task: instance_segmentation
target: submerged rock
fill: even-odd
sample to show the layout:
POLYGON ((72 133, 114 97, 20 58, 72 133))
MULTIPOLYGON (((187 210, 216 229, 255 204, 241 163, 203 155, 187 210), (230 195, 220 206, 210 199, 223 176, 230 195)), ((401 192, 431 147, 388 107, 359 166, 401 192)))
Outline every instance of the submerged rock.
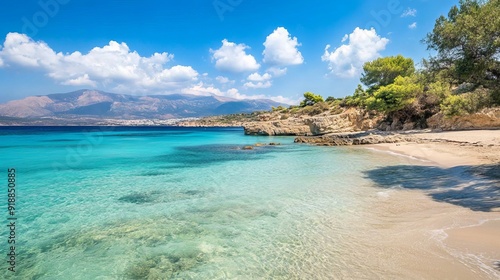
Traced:
POLYGON ((128 195, 123 196, 118 199, 119 201, 124 202, 138 204, 150 203, 155 202, 156 198, 156 196, 160 193, 157 191, 153 191, 151 192, 135 193, 128 195))

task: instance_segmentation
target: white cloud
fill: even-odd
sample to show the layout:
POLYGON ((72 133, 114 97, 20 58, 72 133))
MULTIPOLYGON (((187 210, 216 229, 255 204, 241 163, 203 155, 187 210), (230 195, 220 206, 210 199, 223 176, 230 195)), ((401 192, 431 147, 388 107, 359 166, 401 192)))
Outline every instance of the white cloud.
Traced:
POLYGON ((252 55, 248 54, 244 51, 250 47, 243 44, 236 44, 232 42, 228 42, 225 38, 222 42, 221 48, 214 50, 210 49, 210 51, 213 55, 212 57, 215 62, 215 67, 220 70, 224 71, 235 72, 243 72, 259 70, 260 66, 252 55))
POLYGON ((408 26, 409 29, 413 29, 417 28, 417 22, 414 22, 408 26))
POLYGON ((0 57, 8 63, 11 63, 17 65, 36 68, 36 67, 55 68, 64 54, 60 53, 56 54, 45 42, 35 42, 25 35, 17 33, 8 33, 4 42, 2 51, 0 53, 0 57))
POLYGON ((263 88, 268 88, 272 86, 272 82, 270 81, 267 81, 263 82, 248 82, 244 84, 244 87, 247 88, 252 88, 256 89, 263 88))
POLYGON ((26 35, 17 33, 8 33, 0 53, 0 57, 6 64, 41 69, 51 78, 62 84, 75 86, 88 85, 95 87, 100 86, 107 88, 113 87, 122 89, 126 92, 141 92, 149 90, 174 90, 188 86, 197 81, 198 73, 190 66, 177 65, 166 69, 165 64, 173 59, 173 55, 165 52, 161 53, 156 53, 149 57, 142 57, 135 51, 131 51, 126 43, 118 43, 114 41, 103 47, 96 47, 86 54, 76 51, 69 54, 57 53, 44 42, 36 42, 26 35))
POLYGON ((217 81, 222 84, 234 83, 234 81, 229 79, 228 77, 221 76, 217 76, 216 78, 216 82, 217 81))
POLYGON ((214 87, 210 85, 205 86, 203 82, 199 82, 199 83, 189 88, 183 89, 182 93, 195 95, 208 96, 212 95, 231 98, 240 100, 243 99, 251 100, 260 99, 269 99, 280 103, 289 104, 298 104, 301 100, 292 100, 288 98, 281 96, 268 96, 260 94, 261 95, 247 95, 239 92, 239 90, 235 88, 231 88, 225 91, 223 91, 218 88, 214 87))
POLYGON ((203 82, 200 82, 195 85, 191 86, 192 87, 182 89, 181 93, 188 94, 202 96, 218 95, 222 95, 222 92, 217 88, 213 87, 213 85, 207 86, 205 86, 203 82))
POLYGON ((272 86, 272 80, 271 82, 272 77, 273 76, 268 73, 264 73, 263 75, 261 75, 257 72, 252 74, 247 77, 248 82, 244 84, 244 88, 252 88, 256 89, 259 88, 268 88, 272 86))
POLYGON ((250 75, 249 75, 247 79, 250 81, 256 82, 260 82, 269 80, 273 77, 268 73, 264 73, 266 74, 261 75, 257 72, 250 75))
POLYGON ((417 13, 417 10, 416 9, 408 8, 401 14, 401 17, 415 17, 417 13))
POLYGON ((227 83, 229 82, 229 78, 221 76, 217 76, 216 79, 219 83, 223 83, 221 84, 227 83))
POLYGON ((266 70, 271 73, 272 73, 274 77, 279 77, 287 74, 287 70, 286 66, 285 68, 273 67, 271 67, 266 70))
POLYGON ((263 52, 264 57, 263 61, 268 64, 281 66, 296 65, 302 64, 304 61, 303 57, 301 53, 297 48, 300 46, 296 37, 292 38, 287 29, 282 27, 278 27, 274 32, 269 35, 264 43, 265 49, 263 52))
POLYGON ((90 80, 90 79, 87 73, 82 76, 74 79, 72 79, 62 82, 63 85, 80 86, 87 86, 96 87, 97 85, 98 84, 94 81, 90 80))
POLYGON ((386 38, 381 38, 372 27, 370 30, 357 28, 348 36, 349 44, 344 44, 333 51, 329 52, 331 46, 327 44, 322 60, 329 63, 329 69, 331 73, 341 77, 352 78, 361 73, 361 70, 364 63, 380 57, 380 51, 384 50, 389 40, 386 38))

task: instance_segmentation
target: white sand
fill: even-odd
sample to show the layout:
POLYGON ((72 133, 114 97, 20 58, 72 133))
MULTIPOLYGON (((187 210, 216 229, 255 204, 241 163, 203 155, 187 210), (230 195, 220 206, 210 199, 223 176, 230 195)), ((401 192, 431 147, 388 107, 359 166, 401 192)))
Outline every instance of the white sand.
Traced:
POLYGON ((412 135, 425 141, 431 140, 442 142, 422 143, 423 144, 411 143, 385 144, 369 145, 375 149, 389 151, 426 160, 443 167, 451 167, 463 165, 472 165, 500 163, 500 130, 476 130, 472 131, 443 132, 437 133, 418 133, 412 135))
MULTIPOLYGON (((500 268, 495 268, 495 263, 500 261, 500 208, 495 208, 489 212, 473 211, 468 208, 447 204, 457 210, 443 213, 435 212, 432 216, 443 218, 441 222, 453 221, 454 226, 443 228, 443 247, 449 256, 453 256, 455 260, 447 264, 457 263, 457 274, 439 276, 449 279, 466 279, 472 275, 476 275, 481 279, 494 279, 500 276, 500 268), (458 272, 465 262, 472 274, 467 276, 458 272), (453 212, 460 213, 458 216, 453 212)), ((415 133, 416 138, 422 139, 424 143, 405 143, 368 145, 373 149, 390 152, 422 159, 421 165, 433 165, 445 168, 460 166, 495 165, 500 163, 500 130, 474 130, 470 131, 415 133)), ((440 223, 432 225, 427 223, 419 226, 423 228, 440 228, 440 223)), ((435 253, 446 258, 437 248, 435 253)), ((429 202, 429 206, 435 205, 435 201, 429 202)))

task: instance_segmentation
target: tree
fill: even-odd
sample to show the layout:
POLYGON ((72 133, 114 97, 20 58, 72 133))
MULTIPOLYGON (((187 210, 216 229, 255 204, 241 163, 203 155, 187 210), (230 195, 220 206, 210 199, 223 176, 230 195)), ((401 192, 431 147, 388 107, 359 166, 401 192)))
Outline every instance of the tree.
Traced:
POLYGON ((333 102, 337 100, 335 97, 329 96, 328 96, 325 101, 326 102, 333 102))
POLYGON ((301 102, 300 106, 302 107, 311 106, 315 104, 320 102, 324 102, 324 101, 323 97, 310 92, 307 92, 303 94, 305 99, 301 102))
POLYGON ((414 61, 410 58, 406 58, 400 55, 388 57, 380 58, 373 61, 365 63, 363 67, 364 72, 360 80, 364 85, 368 87, 368 92, 372 93, 382 86, 391 85, 398 76, 404 77, 411 76, 415 71, 414 61))
POLYGON ((472 83, 477 87, 481 86, 500 90, 500 0, 460 0, 459 7, 453 6, 450 10, 447 17, 442 16, 437 19, 433 30, 424 40, 430 50, 434 50, 438 52, 436 57, 431 58, 430 65, 434 71, 443 71, 458 84, 465 83, 472 83))
POLYGON ((366 105, 366 99, 370 97, 367 92, 363 89, 362 85, 358 84, 358 85, 353 95, 345 98, 345 104, 349 106, 356 106, 365 107, 366 105))
POLYGON ((423 87, 416 82, 414 77, 406 77, 398 76, 394 81, 394 83, 381 87, 375 91, 373 96, 369 97, 366 101, 368 108, 386 112, 391 112, 399 110, 403 108, 407 105, 413 102, 418 93, 422 91, 423 87))

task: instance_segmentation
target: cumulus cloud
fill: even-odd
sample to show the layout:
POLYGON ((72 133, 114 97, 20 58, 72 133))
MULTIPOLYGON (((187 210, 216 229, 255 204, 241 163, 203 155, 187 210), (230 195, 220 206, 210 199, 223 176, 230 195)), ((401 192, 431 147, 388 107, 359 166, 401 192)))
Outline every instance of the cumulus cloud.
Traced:
POLYGON ((289 104, 298 104, 299 100, 292 100, 288 98, 281 96, 268 96, 260 94, 258 95, 249 95, 241 93, 238 89, 234 88, 229 89, 224 91, 217 88, 212 85, 206 85, 202 82, 199 83, 189 88, 183 89, 182 93, 189 94, 207 96, 216 95, 214 96, 226 97, 236 99, 245 99, 249 100, 262 99, 269 99, 280 103, 289 104))
POLYGON ((279 77, 287 74, 287 69, 286 67, 282 68, 276 67, 270 67, 267 71, 273 74, 274 77, 279 77))
POLYGON ((380 51, 383 51, 389 41, 387 38, 382 38, 376 33, 375 29, 360 29, 358 26, 352 33, 348 35, 348 43, 341 46, 331 52, 328 50, 332 47, 327 44, 322 60, 328 62, 331 73, 341 77, 352 78, 361 73, 361 70, 364 63, 380 57, 380 51))
POLYGON ((417 27, 417 22, 414 22, 407 27, 410 29, 416 29, 417 27))
POLYGON ((269 35, 264 43, 265 49, 263 52, 264 57, 263 61, 268 64, 280 66, 298 65, 303 63, 304 61, 303 57, 301 53, 297 48, 301 45, 296 37, 292 38, 287 29, 283 27, 278 27, 274 32, 269 35))
POLYGON ((225 84, 230 82, 230 79, 226 77, 222 76, 217 76, 216 79, 219 83, 224 84, 225 84))
POLYGON ((408 8, 401 14, 401 17, 415 17, 417 13, 417 10, 416 9, 408 8))
POLYGON ((131 51, 126 43, 111 41, 105 47, 96 47, 86 54, 77 51, 65 54, 54 50, 44 42, 36 42, 26 35, 17 33, 8 33, 0 53, 0 59, 4 61, 4 66, 11 65, 41 69, 51 78, 62 84, 78 86, 88 85, 93 87, 100 86, 120 88, 128 92, 135 92, 155 89, 172 90, 191 85, 197 80, 198 74, 191 66, 176 65, 170 68, 165 67, 166 63, 171 61, 174 56, 165 52, 161 53, 156 53, 149 57, 142 57, 135 51, 131 51))
POLYGON ((270 81, 265 81, 263 82, 248 82, 244 84, 244 87, 247 88, 261 89, 262 88, 268 88, 272 86, 272 82, 270 81))
POLYGON ((62 82, 63 85, 80 86, 84 86, 88 85, 94 87, 98 86, 97 85, 96 82, 95 82, 91 80, 90 79, 88 74, 84 74, 83 76, 73 79, 72 79, 62 82))
POLYGON ((269 80, 273 77, 268 73, 264 73, 266 74, 261 75, 258 73, 254 73, 250 75, 249 75, 247 79, 250 81, 256 82, 260 82, 269 80))
POLYGON ((244 86, 246 88, 255 88, 253 89, 262 88, 268 88, 272 86, 272 80, 271 82, 272 77, 273 76, 268 73, 264 73, 263 76, 256 72, 248 76, 247 79, 250 82, 245 83, 244 86))
POLYGON ((222 42, 222 46, 216 50, 209 49, 212 54, 212 59, 215 60, 215 67, 220 70, 224 71, 235 72, 241 72, 254 71, 260 69, 260 64, 258 64, 255 58, 251 54, 247 54, 245 50, 250 48, 243 44, 238 44, 227 41, 225 38, 222 42))

